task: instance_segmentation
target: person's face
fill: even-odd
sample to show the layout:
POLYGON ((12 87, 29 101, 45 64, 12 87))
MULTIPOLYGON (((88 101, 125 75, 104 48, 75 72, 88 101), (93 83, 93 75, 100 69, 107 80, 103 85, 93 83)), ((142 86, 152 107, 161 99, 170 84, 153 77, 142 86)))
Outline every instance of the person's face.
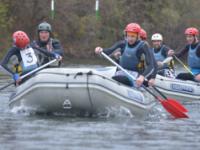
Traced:
POLYGON ((153 42, 152 40, 153 47, 156 48, 160 48, 162 43, 162 41, 158 40, 154 40, 153 42))
POLYGON ((188 44, 190 44, 194 43, 195 40, 195 36, 191 35, 186 35, 186 40, 188 44))
POLYGON ((50 33, 47 31, 40 31, 39 33, 39 37, 41 41, 45 42, 46 40, 47 42, 50 36, 50 33))
POLYGON ((137 41, 138 37, 138 34, 137 33, 127 32, 127 37, 126 37, 128 42, 131 46, 133 44, 137 41))

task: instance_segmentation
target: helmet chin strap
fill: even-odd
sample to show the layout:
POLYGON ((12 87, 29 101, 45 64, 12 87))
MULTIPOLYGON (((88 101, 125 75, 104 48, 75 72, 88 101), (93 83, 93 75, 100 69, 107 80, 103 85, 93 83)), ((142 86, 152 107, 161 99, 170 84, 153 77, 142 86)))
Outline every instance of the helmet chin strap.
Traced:
POLYGON ((198 39, 197 36, 194 35, 194 40, 192 44, 194 44, 198 43, 198 39))
POLYGON ((138 33, 137 35, 137 37, 136 41, 140 40, 139 35, 138 33))
POLYGON ((195 36, 195 42, 198 43, 199 42, 197 36, 195 36))

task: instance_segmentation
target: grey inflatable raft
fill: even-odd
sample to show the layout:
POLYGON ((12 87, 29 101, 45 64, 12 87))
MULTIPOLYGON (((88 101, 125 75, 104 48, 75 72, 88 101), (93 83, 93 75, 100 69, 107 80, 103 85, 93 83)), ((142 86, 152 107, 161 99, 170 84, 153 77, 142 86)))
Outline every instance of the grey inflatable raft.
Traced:
POLYGON ((162 92, 168 97, 170 97, 183 102, 190 102, 199 101, 200 103, 200 84, 199 82, 187 81, 175 79, 172 79, 158 75, 156 77, 156 81, 155 83, 156 85, 159 89, 162 92))
POLYGON ((111 78, 116 71, 116 67, 106 67, 97 69, 91 68, 51 68, 45 69, 41 71, 36 74, 30 79, 16 88, 16 92, 11 96, 9 106, 11 109, 18 108, 28 108, 37 112, 58 113, 83 114, 81 113, 92 114, 96 114, 109 111, 109 110, 114 108, 116 109, 125 108, 131 112, 135 116, 140 117, 146 115, 150 111, 157 101, 150 95, 146 91, 132 88, 119 83, 111 78))

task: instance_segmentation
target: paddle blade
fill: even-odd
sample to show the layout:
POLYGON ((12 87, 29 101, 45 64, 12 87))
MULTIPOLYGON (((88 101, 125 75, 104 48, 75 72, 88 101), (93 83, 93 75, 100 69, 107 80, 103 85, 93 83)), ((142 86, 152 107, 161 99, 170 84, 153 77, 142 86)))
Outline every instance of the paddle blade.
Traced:
POLYGON ((182 104, 175 100, 170 98, 169 100, 169 98, 167 99, 168 103, 169 103, 181 111, 185 113, 189 111, 182 105, 182 104))
POLYGON ((178 110, 176 106, 174 106, 174 103, 172 104, 167 101, 169 100, 163 100, 160 98, 158 98, 162 105, 167 111, 168 112, 173 116, 175 116, 173 117, 177 119, 180 118, 190 118, 182 111, 179 110, 179 108, 178 110))

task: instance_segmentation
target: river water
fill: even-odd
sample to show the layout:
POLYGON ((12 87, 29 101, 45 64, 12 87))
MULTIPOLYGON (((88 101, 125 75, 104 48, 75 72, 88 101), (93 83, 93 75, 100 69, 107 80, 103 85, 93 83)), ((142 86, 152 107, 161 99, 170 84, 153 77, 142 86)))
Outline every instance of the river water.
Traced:
MULTIPOLYGON (((179 149, 182 150, 196 150, 200 149, 200 104, 196 103, 187 104, 186 106, 189 110, 190 119, 175 120, 169 117, 164 111, 156 111, 158 114, 150 115, 144 119, 137 119, 133 117, 121 114, 117 114, 114 116, 91 118, 87 117, 83 118, 61 116, 45 115, 36 115, 25 113, 15 113, 10 110, 8 106, 9 98, 10 95, 14 89, 14 87, 10 87, 0 92, 0 150, 38 150, 58 150, 93 150, 97 149, 102 150, 137 150, 141 149, 156 150, 154 149, 163 150, 179 149)), ((1 76, 0 81, 1 86, 7 84, 8 79, 1 76)), ((158 110, 162 107, 158 106, 157 105, 158 110)))

